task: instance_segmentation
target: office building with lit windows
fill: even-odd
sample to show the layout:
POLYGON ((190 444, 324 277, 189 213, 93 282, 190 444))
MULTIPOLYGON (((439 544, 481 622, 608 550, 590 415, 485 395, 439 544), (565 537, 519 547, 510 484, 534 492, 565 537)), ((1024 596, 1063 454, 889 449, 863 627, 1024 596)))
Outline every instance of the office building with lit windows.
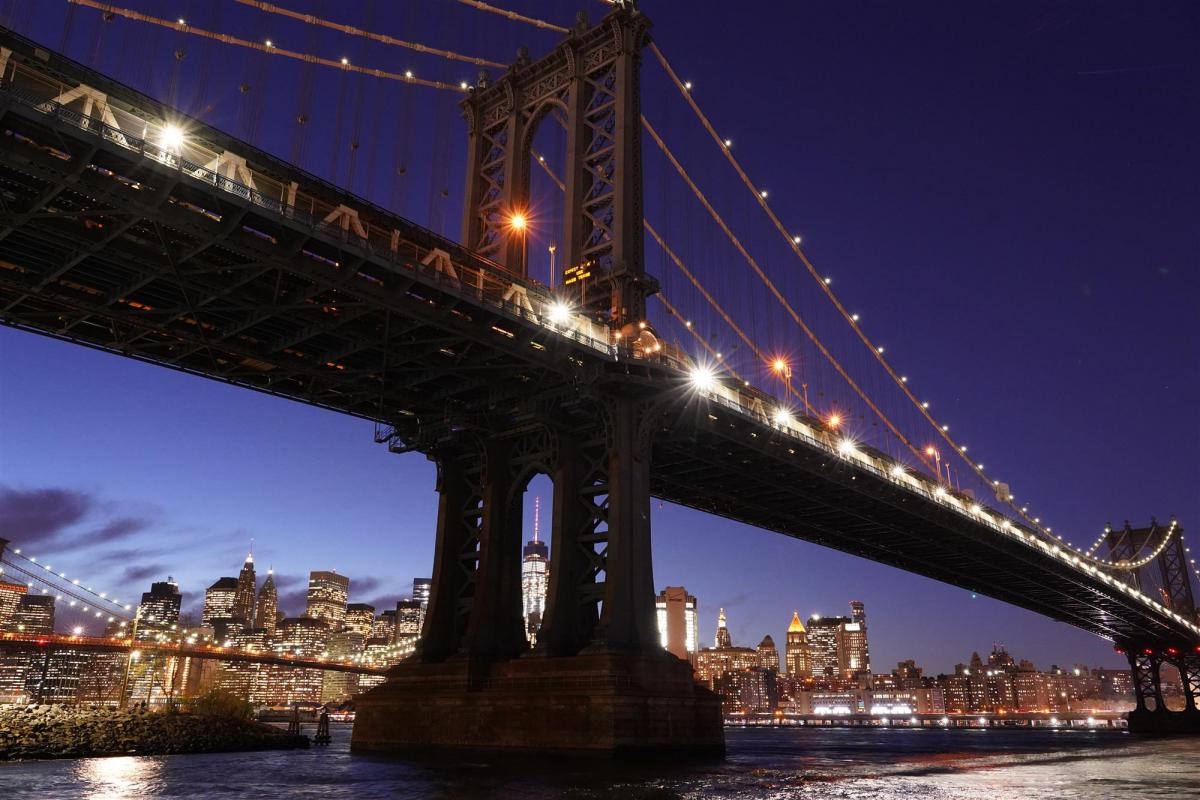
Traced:
POLYGON ((137 611, 139 638, 143 638, 154 631, 166 629, 178 623, 182 598, 177 584, 169 576, 167 581, 152 582, 150 591, 143 593, 137 611))
POLYGON ((207 627, 214 628, 225 621, 232 620, 233 610, 237 594, 238 582, 235 577, 221 577, 206 590, 205 599, 202 614, 202 624, 207 627))
POLYGON ((694 660, 699 644, 697 601, 684 587, 666 587, 656 598, 657 625, 662 646, 669 652, 682 660, 694 660))
POLYGON ((350 583, 350 579, 333 571, 311 571, 309 579, 305 616, 313 619, 326 621, 330 630, 339 630, 344 623, 350 583))

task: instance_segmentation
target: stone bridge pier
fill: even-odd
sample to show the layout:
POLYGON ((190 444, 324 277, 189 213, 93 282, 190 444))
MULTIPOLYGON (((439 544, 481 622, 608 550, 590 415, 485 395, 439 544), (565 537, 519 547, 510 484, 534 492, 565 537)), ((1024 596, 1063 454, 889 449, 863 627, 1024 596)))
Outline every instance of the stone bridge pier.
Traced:
POLYGON ((429 455, 438 466, 439 511, 431 598, 417 655, 391 670, 384 684, 358 698, 353 748, 362 752, 460 748, 615 755, 646 753, 720 754, 724 747, 719 698, 693 681, 692 666, 663 650, 656 625, 650 539, 649 475, 652 437, 660 419, 653 399, 614 393, 570 410, 521 414, 509 425, 448 435, 429 455), (548 474, 554 482, 550 581, 545 615, 536 650, 528 646, 522 617, 520 567, 523 499, 526 485, 535 474, 548 474))

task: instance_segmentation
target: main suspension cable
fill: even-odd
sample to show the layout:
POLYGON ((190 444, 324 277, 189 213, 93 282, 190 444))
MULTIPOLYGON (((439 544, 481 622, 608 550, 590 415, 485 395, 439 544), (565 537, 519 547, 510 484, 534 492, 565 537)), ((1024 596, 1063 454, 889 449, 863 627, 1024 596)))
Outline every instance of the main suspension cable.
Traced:
POLYGON ((415 42, 411 42, 387 35, 324 19, 314 15, 301 13, 259 0, 234 0, 239 4, 255 8, 266 13, 278 15, 313 25, 339 31, 347 35, 363 37, 371 40, 449 59, 482 66, 506 69, 508 65, 479 57, 471 56, 444 49, 435 48, 415 42))
POLYGON ((532 25, 536 27, 561 33, 569 33, 570 29, 553 23, 500 8, 478 0, 455 0, 459 3, 473 8, 482 11, 498 15, 508 19, 532 25))
POLYGON ((378 69, 364 67, 350 63, 348 59, 335 60, 290 50, 276 46, 273 42, 258 43, 227 34, 202 29, 177 20, 163 19, 97 0, 66 0, 71 3, 129 19, 236 46, 250 49, 269 54, 371 76, 378 78, 403 82, 441 90, 464 92, 470 87, 465 83, 455 84, 418 78, 410 71, 401 74, 378 69))
POLYGON ((690 176, 644 115, 641 119, 642 125, 714 220, 755 273, 824 357, 860 398, 884 423, 888 428, 914 455, 920 462, 930 466, 927 462, 928 457, 913 444, 882 411, 851 376, 793 307, 738 238, 690 176))

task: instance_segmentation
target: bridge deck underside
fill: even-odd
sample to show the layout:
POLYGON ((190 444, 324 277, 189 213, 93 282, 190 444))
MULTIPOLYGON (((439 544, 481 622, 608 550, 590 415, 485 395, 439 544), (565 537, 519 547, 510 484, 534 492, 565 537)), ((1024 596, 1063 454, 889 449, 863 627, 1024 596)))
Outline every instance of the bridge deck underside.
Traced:
POLYGON ((580 347, 539 327, 519 324, 521 309, 507 304, 464 301, 477 293, 421 263, 421 255, 446 243, 397 218, 401 241, 396 253, 370 251, 334 227, 296 222, 78 129, 16 104, 8 106, 2 119, 8 130, 0 162, 0 308, 6 323, 364 417, 396 423, 483 406, 531 386, 550 387, 569 350, 580 347))
POLYGON ((1179 642, 1191 639, 1137 602, 1090 575, 875 474, 829 452, 801 446, 773 432, 768 426, 722 408, 703 408, 688 439, 665 439, 656 446, 652 490, 657 497, 893 566, 1017 605, 1120 642, 1179 642))
MULTIPOLYGON (((521 311, 421 265, 419 255, 432 247, 451 247, 454 259, 469 263, 474 256, 396 217, 385 221, 401 233, 397 253, 370 251, 334 228, 301 224, 21 104, 0 102, 0 317, 6 324, 400 427, 444 427, 448 434, 507 408, 536 408, 538 396, 561 397, 589 375, 629 369, 606 354, 558 334, 521 311)), ((726 409, 701 414, 699 402, 694 419, 678 419, 656 445, 651 490, 661 498, 845 551, 992 596, 1123 642, 1192 642, 1187 630, 1102 581, 816 447, 781 441, 766 421, 726 409)), ((680 391, 681 376, 666 367, 645 366, 641 371, 680 391)), ((358 202, 343 196, 328 198, 333 204, 358 202)))

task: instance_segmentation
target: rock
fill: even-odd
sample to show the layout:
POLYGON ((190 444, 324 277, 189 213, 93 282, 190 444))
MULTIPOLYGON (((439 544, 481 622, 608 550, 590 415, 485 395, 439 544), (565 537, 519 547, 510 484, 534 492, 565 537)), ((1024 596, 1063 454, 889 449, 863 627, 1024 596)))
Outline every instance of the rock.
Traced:
POLYGON ((84 757, 131 754, 150 755, 204 752, 224 752, 308 747, 309 742, 306 736, 291 736, 271 726, 249 720, 171 711, 156 712, 144 710, 86 709, 51 706, 32 706, 21 709, 0 710, 0 761, 22 759, 84 757))

